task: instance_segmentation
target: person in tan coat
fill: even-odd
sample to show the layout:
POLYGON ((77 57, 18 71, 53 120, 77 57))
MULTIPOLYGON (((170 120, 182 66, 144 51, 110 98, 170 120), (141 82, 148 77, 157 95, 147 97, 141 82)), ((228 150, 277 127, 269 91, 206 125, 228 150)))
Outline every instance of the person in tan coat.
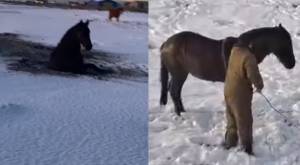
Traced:
POLYGON ((245 152, 249 154, 253 154, 252 147, 252 126, 253 122, 251 106, 253 91, 252 85, 254 85, 257 92, 261 92, 263 88, 263 81, 258 68, 258 65, 255 54, 252 54, 248 46, 245 46, 240 44, 236 44, 232 49, 228 64, 227 72, 225 80, 224 91, 226 106, 226 112, 227 124, 225 138, 225 148, 228 149, 237 145, 239 139, 242 146, 245 152))

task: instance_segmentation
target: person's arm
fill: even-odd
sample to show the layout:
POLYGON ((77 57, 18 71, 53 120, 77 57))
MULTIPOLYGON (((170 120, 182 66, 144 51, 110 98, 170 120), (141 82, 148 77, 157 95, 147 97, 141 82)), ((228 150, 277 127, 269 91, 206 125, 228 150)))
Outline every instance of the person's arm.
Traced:
POLYGON ((264 88, 263 80, 259 71, 258 64, 254 55, 252 54, 246 57, 244 65, 247 77, 255 87, 258 93, 259 92, 264 88))

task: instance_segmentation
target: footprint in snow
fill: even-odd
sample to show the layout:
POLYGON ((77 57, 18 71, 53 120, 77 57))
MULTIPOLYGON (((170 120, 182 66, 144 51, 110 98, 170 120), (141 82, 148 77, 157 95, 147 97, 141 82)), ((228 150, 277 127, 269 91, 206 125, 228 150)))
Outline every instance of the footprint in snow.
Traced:
POLYGON ((0 112, 1 112, 5 111, 10 110, 14 111, 19 109, 21 106, 16 104, 8 103, 0 103, 0 112))
POLYGON ((214 143, 212 142, 208 139, 203 138, 199 137, 189 137, 191 138, 187 138, 187 141, 193 144, 199 145, 207 147, 216 147, 220 145, 215 142, 214 143))
POLYGON ((233 24, 233 22, 231 21, 219 19, 217 20, 213 20, 214 23, 220 26, 224 26, 233 24))
POLYGON ((17 104, 7 103, 0 103, 0 122, 7 121, 11 121, 16 118, 23 116, 25 113, 26 115, 26 109, 22 106, 17 104))
POLYGON ((169 127, 166 125, 158 125, 154 126, 150 126, 149 130, 150 128, 150 132, 152 132, 159 133, 164 131, 168 129, 169 127))

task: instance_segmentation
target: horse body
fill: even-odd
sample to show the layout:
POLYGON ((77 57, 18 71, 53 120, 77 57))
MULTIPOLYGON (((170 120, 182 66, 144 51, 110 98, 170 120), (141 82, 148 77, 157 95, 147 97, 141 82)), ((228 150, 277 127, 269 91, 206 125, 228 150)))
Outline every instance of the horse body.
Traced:
POLYGON ((189 73, 196 77, 200 79, 211 81, 225 82, 226 67, 229 57, 231 48, 233 44, 237 42, 237 38, 233 37, 228 37, 224 39, 220 40, 211 39, 196 33, 187 31, 176 34, 171 37, 165 42, 163 44, 161 48, 161 59, 164 66, 169 67, 169 72, 177 72, 171 70, 181 70, 181 72, 189 73))
POLYGON ((190 32, 182 32, 172 36, 162 45, 161 50, 161 86, 162 84, 161 93, 160 104, 164 106, 167 102, 167 93, 169 89, 171 96, 175 105, 175 111, 179 116, 181 112, 184 112, 184 110, 181 99, 181 93, 182 87, 189 73, 196 77, 204 80, 225 82, 226 67, 232 45, 238 40, 234 37, 229 37, 225 39, 221 40, 217 40, 211 39, 196 33, 190 32), (168 86, 168 73, 172 74, 171 75, 171 80, 168 86))
POLYGON ((62 38, 61 40, 55 49, 51 54, 50 59, 49 68, 60 71, 76 73, 85 73, 89 65, 84 64, 84 59, 82 54, 81 53, 81 45, 83 45, 87 51, 92 49, 92 44, 90 38, 90 31, 88 27, 89 22, 88 21, 84 23, 84 22, 81 21, 75 25, 68 30, 62 38))
POLYGON ((124 8, 120 7, 121 8, 109 9, 109 19, 111 22, 112 18, 114 18, 115 17, 118 22, 119 20, 120 15, 124 12, 124 8))
POLYGON ((221 50, 222 40, 213 40, 192 32, 182 32, 175 35, 166 41, 163 46, 161 50, 162 56, 162 61, 166 66, 170 72, 177 72, 175 70, 181 70, 182 74, 186 74, 191 73, 192 75, 201 79, 212 81, 224 81, 225 76, 225 72, 224 59, 221 55, 221 50), (212 63, 217 64, 214 66, 209 64, 212 63))
POLYGON ((81 44, 87 50, 91 50, 93 45, 92 45, 90 37, 90 31, 88 27, 89 21, 83 22, 81 21, 75 25, 68 30, 63 37, 55 49, 51 54, 50 59, 49 68, 55 70, 66 72, 95 75, 104 74, 109 74, 114 72, 113 70, 100 68, 93 64, 89 63, 85 63, 83 56, 81 53, 81 44))
POLYGON ((83 62, 83 57, 80 50, 80 41, 74 37, 74 29, 70 29, 64 36, 54 51, 52 52, 50 60, 50 68, 57 70, 71 72, 82 72, 83 65, 84 61, 83 62))
POLYGON ((185 111, 182 104, 181 97, 181 93, 182 87, 189 73, 202 80, 225 82, 226 70, 231 50, 234 44, 244 45, 250 49, 257 57, 259 64, 270 53, 274 53, 286 68, 293 68, 295 64, 295 60, 292 48, 291 39, 288 32, 281 26, 279 27, 255 29, 242 34, 239 38, 232 37, 228 37, 222 40, 214 40, 192 32, 181 32, 170 37, 161 47, 161 93, 160 104, 164 106, 167 102, 167 95, 168 89, 175 106, 175 111, 177 115, 185 111), (169 72, 172 78, 168 86, 168 84, 169 72))

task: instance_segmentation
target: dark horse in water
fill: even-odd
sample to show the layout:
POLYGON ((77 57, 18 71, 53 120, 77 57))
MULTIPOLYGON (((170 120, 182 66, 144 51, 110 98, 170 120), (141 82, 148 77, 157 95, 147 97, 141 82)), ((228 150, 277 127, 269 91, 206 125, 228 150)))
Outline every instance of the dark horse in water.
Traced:
POLYGON ((252 52, 258 57, 258 63, 262 62, 263 60, 268 54, 273 53, 286 68, 290 69, 294 67, 295 63, 295 59, 293 51, 292 42, 290 35, 286 29, 280 25, 278 26, 261 28, 248 31, 242 34, 237 38, 231 37, 221 40, 214 40, 192 32, 183 32, 173 35, 165 42, 161 46, 161 92, 160 104, 164 106, 167 102, 167 95, 168 89, 175 106, 175 113, 178 115, 185 111, 181 99, 181 93, 182 87, 189 73, 198 78, 203 80, 224 82, 225 80, 226 69, 231 50, 235 43, 242 43, 248 46, 252 52), (168 85, 168 78, 170 72, 171 80, 168 85))
POLYGON ((96 65, 92 64, 84 63, 84 59, 81 53, 81 45, 83 45, 87 51, 92 49, 92 44, 90 38, 90 31, 88 27, 89 21, 85 22, 81 21, 75 25, 68 30, 64 35, 59 43, 51 55, 50 58, 49 68, 55 70, 66 72, 76 73, 83 74, 98 74, 107 73, 111 71, 100 69, 96 65))

